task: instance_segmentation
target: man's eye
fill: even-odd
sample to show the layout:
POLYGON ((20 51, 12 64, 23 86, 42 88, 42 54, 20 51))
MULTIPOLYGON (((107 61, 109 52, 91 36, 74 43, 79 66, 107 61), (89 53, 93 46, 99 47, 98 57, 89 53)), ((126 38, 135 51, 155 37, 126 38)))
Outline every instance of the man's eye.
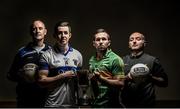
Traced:
POLYGON ((58 32, 59 35, 64 33, 60 31, 61 32, 58 32))
POLYGON ((42 30, 43 28, 44 27, 39 27, 39 30, 42 30))
POLYGON ((100 41, 99 37, 98 39, 97 37, 96 41, 100 41))
POLYGON ((59 31, 59 34, 68 34, 68 31, 59 31))
POLYGON ((43 30, 45 28, 41 27, 35 27, 31 29, 34 31, 37 30, 43 30))
POLYGON ((64 34, 68 34, 68 32, 66 31, 64 31, 64 34))
POLYGON ((58 32, 58 34, 62 34, 62 32, 58 32))
POLYGON ((142 39, 140 38, 136 38, 136 40, 140 41, 142 39))
POLYGON ((103 41, 108 40, 106 38, 102 38, 103 41))
POLYGON ((133 39, 129 39, 129 41, 133 41, 133 39))

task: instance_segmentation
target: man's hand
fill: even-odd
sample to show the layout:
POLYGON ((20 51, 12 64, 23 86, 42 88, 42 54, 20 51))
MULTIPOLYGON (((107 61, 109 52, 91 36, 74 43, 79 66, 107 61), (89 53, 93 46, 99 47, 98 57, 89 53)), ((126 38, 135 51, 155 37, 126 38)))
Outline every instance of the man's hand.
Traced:
POLYGON ((113 79, 113 77, 111 73, 104 71, 100 71, 99 74, 100 72, 100 76, 108 79, 113 79))
POLYGON ((133 79, 130 72, 125 76, 126 81, 127 80, 132 80, 133 79))
POLYGON ((67 72, 60 74, 65 78, 71 78, 76 76, 74 72, 72 71, 65 71, 67 72))
POLYGON ((95 75, 98 80, 99 78, 102 79, 104 78, 109 79, 113 79, 112 74, 111 74, 108 72, 102 71, 98 71, 100 72, 94 72, 95 75))

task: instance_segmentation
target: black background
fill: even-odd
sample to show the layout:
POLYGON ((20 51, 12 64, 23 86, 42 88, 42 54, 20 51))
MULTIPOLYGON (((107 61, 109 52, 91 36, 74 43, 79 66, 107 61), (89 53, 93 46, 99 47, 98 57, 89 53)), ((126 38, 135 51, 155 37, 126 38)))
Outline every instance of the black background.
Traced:
POLYGON ((179 40, 180 22, 179 9, 180 5, 177 1, 173 0, 108 0, 1 0, 0 5, 0 51, 0 67, 1 71, 0 76, 0 101, 15 100, 16 95, 15 92, 15 83, 11 82, 6 79, 6 73, 9 69, 17 50, 23 46, 31 40, 31 36, 29 34, 29 26, 31 22, 35 19, 42 19, 46 24, 48 31, 46 41, 52 44, 54 43, 54 39, 52 37, 54 24, 58 21, 62 19, 66 19, 71 23, 72 27, 72 33, 73 35, 70 42, 73 47, 77 49, 82 53, 84 60, 84 68, 88 68, 88 61, 91 55, 95 52, 92 43, 92 39, 94 31, 99 27, 104 28, 109 32, 112 38, 112 48, 118 55, 122 56, 129 53, 128 44, 128 38, 131 33, 135 31, 141 32, 145 35, 148 42, 146 50, 149 53, 159 58, 162 64, 168 75, 169 79, 169 86, 166 88, 157 88, 157 100, 180 100, 180 84, 179 62, 180 58, 179 49, 179 40))

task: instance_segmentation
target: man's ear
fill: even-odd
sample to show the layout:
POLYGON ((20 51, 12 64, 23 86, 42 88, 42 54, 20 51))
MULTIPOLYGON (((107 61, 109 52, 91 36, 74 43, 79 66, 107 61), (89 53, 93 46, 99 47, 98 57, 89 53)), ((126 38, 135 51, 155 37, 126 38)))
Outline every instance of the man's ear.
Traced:
POLYGON ((53 38, 56 38, 57 36, 57 34, 55 32, 53 35, 53 38))
POLYGON ((93 45, 95 48, 95 41, 93 41, 93 45))
POLYGON ((33 30, 34 29, 30 28, 29 32, 32 37, 34 35, 33 30))
POLYGON ((71 38, 72 34, 73 33, 69 33, 69 38, 71 38))
POLYGON ((109 40, 108 46, 112 45, 111 44, 111 40, 109 40))
POLYGON ((128 48, 132 48, 130 46, 130 43, 128 43, 128 48))
POLYGON ((45 36, 47 33, 47 29, 45 29, 45 36))
POLYGON ((147 41, 144 41, 144 48, 147 44, 147 41))
POLYGON ((146 45, 146 43, 144 43, 144 48, 146 45))

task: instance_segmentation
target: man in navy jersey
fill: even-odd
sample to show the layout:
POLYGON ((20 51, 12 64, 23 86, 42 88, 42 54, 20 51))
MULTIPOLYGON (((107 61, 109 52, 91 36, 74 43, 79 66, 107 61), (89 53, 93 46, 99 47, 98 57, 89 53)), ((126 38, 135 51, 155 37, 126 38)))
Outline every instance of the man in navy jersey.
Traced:
POLYGON ((82 67, 82 56, 80 52, 70 46, 69 41, 72 35, 71 32, 71 28, 68 22, 59 22, 55 25, 54 32, 54 37, 56 40, 56 42, 54 46, 43 54, 40 58, 39 83, 44 87, 48 88, 48 93, 45 104, 45 107, 64 107, 66 108, 77 107, 77 80, 76 73, 74 73, 82 67))
POLYGON ((141 33, 137 32, 135 32, 131 34, 129 38, 129 47, 131 51, 131 53, 123 57, 123 59, 125 66, 124 70, 125 72, 126 77, 125 84, 122 94, 122 100, 126 107, 136 108, 143 107, 147 108, 154 107, 155 103, 155 97, 156 99, 155 92, 155 85, 162 87, 167 87, 168 85, 168 79, 167 75, 164 70, 159 61, 156 57, 150 55, 145 53, 144 51, 144 47, 146 46, 145 36, 141 33))
POLYGON ((38 69, 39 57, 42 53, 50 48, 50 46, 44 43, 45 35, 47 34, 47 30, 44 23, 40 20, 34 20, 30 27, 30 33, 32 36, 32 42, 28 43, 28 44, 20 49, 19 50, 15 57, 11 67, 8 73, 7 74, 7 78, 12 81, 17 82, 16 92, 17 94, 17 107, 22 107, 26 108, 33 107, 42 107, 45 99, 45 95, 46 91, 45 89, 40 87, 36 82, 37 73, 38 69))

